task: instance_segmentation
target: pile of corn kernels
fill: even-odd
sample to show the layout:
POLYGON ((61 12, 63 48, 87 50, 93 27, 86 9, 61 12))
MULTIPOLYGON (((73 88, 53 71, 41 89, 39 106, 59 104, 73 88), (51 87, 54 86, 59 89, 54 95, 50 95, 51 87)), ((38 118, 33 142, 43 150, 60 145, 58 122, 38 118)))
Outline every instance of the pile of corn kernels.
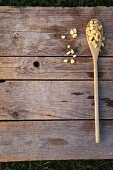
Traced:
POLYGON ((102 26, 100 22, 98 20, 94 19, 95 20, 91 20, 88 25, 86 29, 86 35, 89 42, 92 47, 97 48, 99 43, 101 43, 101 46, 104 46, 104 44, 105 43, 101 42, 105 40, 105 37, 102 37, 102 26))

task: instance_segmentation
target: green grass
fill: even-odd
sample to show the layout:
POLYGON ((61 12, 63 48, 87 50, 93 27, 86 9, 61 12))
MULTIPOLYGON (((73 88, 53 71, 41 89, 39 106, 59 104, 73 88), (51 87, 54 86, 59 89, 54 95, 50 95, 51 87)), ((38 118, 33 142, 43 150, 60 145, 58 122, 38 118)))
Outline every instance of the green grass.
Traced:
MULTIPOLYGON (((4 163, 0 163, 0 170, 113 170, 113 161, 111 160, 95 160, 97 161, 91 160, 86 161, 81 160, 81 161, 72 160, 70 161, 40 161, 24 162, 20 162, 4 163)), ((0 0, 0 6, 6 6, 4 5, 15 6, 71 6, 69 7, 78 6, 112 6, 113 4, 113 0, 0 0)))
POLYGON ((79 160, 81 161, 76 161, 70 160, 72 161, 40 161, 24 162, 8 163, 1 163, 0 166, 0 170, 113 170, 113 161, 111 160, 105 160, 107 161, 103 160, 93 161, 89 160, 87 161, 79 160))
POLYGON ((72 6, 70 7, 75 6, 109 6, 113 5, 113 0, 1 0, 0 3, 0 5, 4 5, 19 6, 38 6, 36 5, 41 6, 72 6))

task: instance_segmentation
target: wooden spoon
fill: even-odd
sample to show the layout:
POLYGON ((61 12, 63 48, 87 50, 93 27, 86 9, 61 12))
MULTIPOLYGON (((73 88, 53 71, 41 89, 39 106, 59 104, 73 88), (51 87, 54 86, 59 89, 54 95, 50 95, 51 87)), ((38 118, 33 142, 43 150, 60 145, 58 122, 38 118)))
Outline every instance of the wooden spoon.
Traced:
MULTIPOLYGON (((88 44, 93 58, 94 72, 94 93, 95 109, 95 137, 96 143, 99 143, 100 139, 100 135, 99 130, 100 132, 99 127, 99 108, 98 93, 98 67, 97 63, 100 49, 102 41, 102 40, 99 42, 98 43, 97 48, 92 47, 88 39, 87 35, 86 34, 88 44)), ((95 19, 91 19, 94 21, 96 21, 101 25, 102 25, 99 20, 95 19)), ((101 30, 101 34, 103 37, 103 27, 101 30)), ((86 28, 89 27, 89 23, 88 23, 86 28)))

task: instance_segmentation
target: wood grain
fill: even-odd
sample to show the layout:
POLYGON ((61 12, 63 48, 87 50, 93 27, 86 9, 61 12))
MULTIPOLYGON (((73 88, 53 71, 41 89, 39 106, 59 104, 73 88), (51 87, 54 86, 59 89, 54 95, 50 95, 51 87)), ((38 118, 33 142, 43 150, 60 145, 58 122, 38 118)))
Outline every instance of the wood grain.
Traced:
MULTIPOLYGON (((51 119, 49 120, 58 119, 94 119, 94 103, 93 82, 91 81, 8 81, 4 82, 0 82, 0 120, 35 120, 51 119)), ((103 82, 99 82, 99 95, 100 101, 99 99, 100 111, 100 118, 103 119, 113 119, 113 82, 111 81, 101 81, 103 82)))
POLYGON ((0 7, 0 56, 64 56, 66 52, 66 48, 67 44, 71 44, 76 51, 78 55, 83 56, 91 56, 90 51, 87 44, 85 34, 85 29, 88 22, 93 18, 97 18, 102 22, 104 29, 105 36, 106 38, 105 47, 102 51, 102 56, 113 56, 113 26, 113 7, 90 7, 92 8, 86 7, 67 8, 41 7, 28 7, 24 8, 22 7, 18 8, 12 7, 0 7), (78 31, 78 37, 76 40, 72 40, 71 36, 69 34, 70 29, 76 27, 78 31), (61 35, 66 33, 66 40, 61 40, 61 35))
POLYGON ((71 8, 21 7, 17 8, 13 7, 0 7, 0 162, 17 161, 33 160, 90 159, 113 159, 113 135, 112 131, 113 127, 113 80, 112 76, 113 72, 113 15, 113 7, 84 7, 71 8), (93 71, 92 60, 85 35, 85 28, 90 19, 97 18, 102 22, 106 39, 105 43, 105 47, 100 55, 104 57, 99 57, 99 81, 99 93, 100 119, 100 143, 95 145, 94 118, 94 104, 93 79, 93 71), (66 48, 67 44, 71 45, 79 56, 75 65, 66 64, 62 63, 63 58, 65 58, 66 48), (71 28, 77 28, 78 32, 78 36, 76 40, 72 39, 69 33, 71 28), (39 62, 39 67, 34 67, 33 63, 37 61, 39 62), (66 34, 66 39, 62 41, 61 36, 61 35, 66 34), (64 56, 64 57, 53 57, 55 56, 64 56))
MULTIPOLYGON (((21 79, 28 80, 26 79, 34 80, 32 79, 41 80, 39 79, 48 80, 52 79, 67 80, 85 80, 83 79, 89 80, 93 80, 93 62, 91 57, 77 57, 76 64, 73 65, 68 63, 68 64, 63 63, 63 59, 66 57, 1 57, 0 60, 0 79, 6 79, 4 80, 11 79, 21 79), (34 67, 34 62, 39 62, 39 67, 34 67)), ((99 75, 99 79, 102 80, 113 80, 113 58, 111 57, 100 57, 98 63, 99 75)))
POLYGON ((113 135, 112 131, 113 127, 113 121, 100 121, 101 129, 101 141, 99 144, 95 144, 94 135, 94 121, 31 121, 26 121, 28 122, 23 121, 19 122, 0 122, 0 158, 1 162, 15 161, 32 160, 52 160, 81 159, 113 159, 113 135))

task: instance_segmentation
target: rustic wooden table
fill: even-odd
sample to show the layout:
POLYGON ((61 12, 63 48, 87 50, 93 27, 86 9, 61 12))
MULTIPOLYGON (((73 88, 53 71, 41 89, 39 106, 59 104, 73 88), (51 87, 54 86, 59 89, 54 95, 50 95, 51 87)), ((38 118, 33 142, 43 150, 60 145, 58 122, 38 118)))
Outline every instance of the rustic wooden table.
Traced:
POLYGON ((113 7, 77 8, 53 8, 30 7, 24 8, 4 7, 0 7, 0 161, 3 162, 10 161, 37 160, 70 159, 109 159, 113 158, 113 74, 113 7), (99 90, 100 116, 101 140, 99 144, 95 144, 94 119, 94 104, 93 81, 93 68, 91 55, 86 41, 85 32, 85 28, 88 21, 93 18, 100 19, 103 24, 106 39, 105 46, 99 58, 99 90), (64 56, 67 43, 72 43, 79 56, 75 65, 65 64, 61 61, 65 58, 64 56), (70 29, 74 27, 78 29, 78 36, 77 40, 71 40, 68 34, 70 29), (66 32, 68 38, 62 41, 60 36, 66 32))

